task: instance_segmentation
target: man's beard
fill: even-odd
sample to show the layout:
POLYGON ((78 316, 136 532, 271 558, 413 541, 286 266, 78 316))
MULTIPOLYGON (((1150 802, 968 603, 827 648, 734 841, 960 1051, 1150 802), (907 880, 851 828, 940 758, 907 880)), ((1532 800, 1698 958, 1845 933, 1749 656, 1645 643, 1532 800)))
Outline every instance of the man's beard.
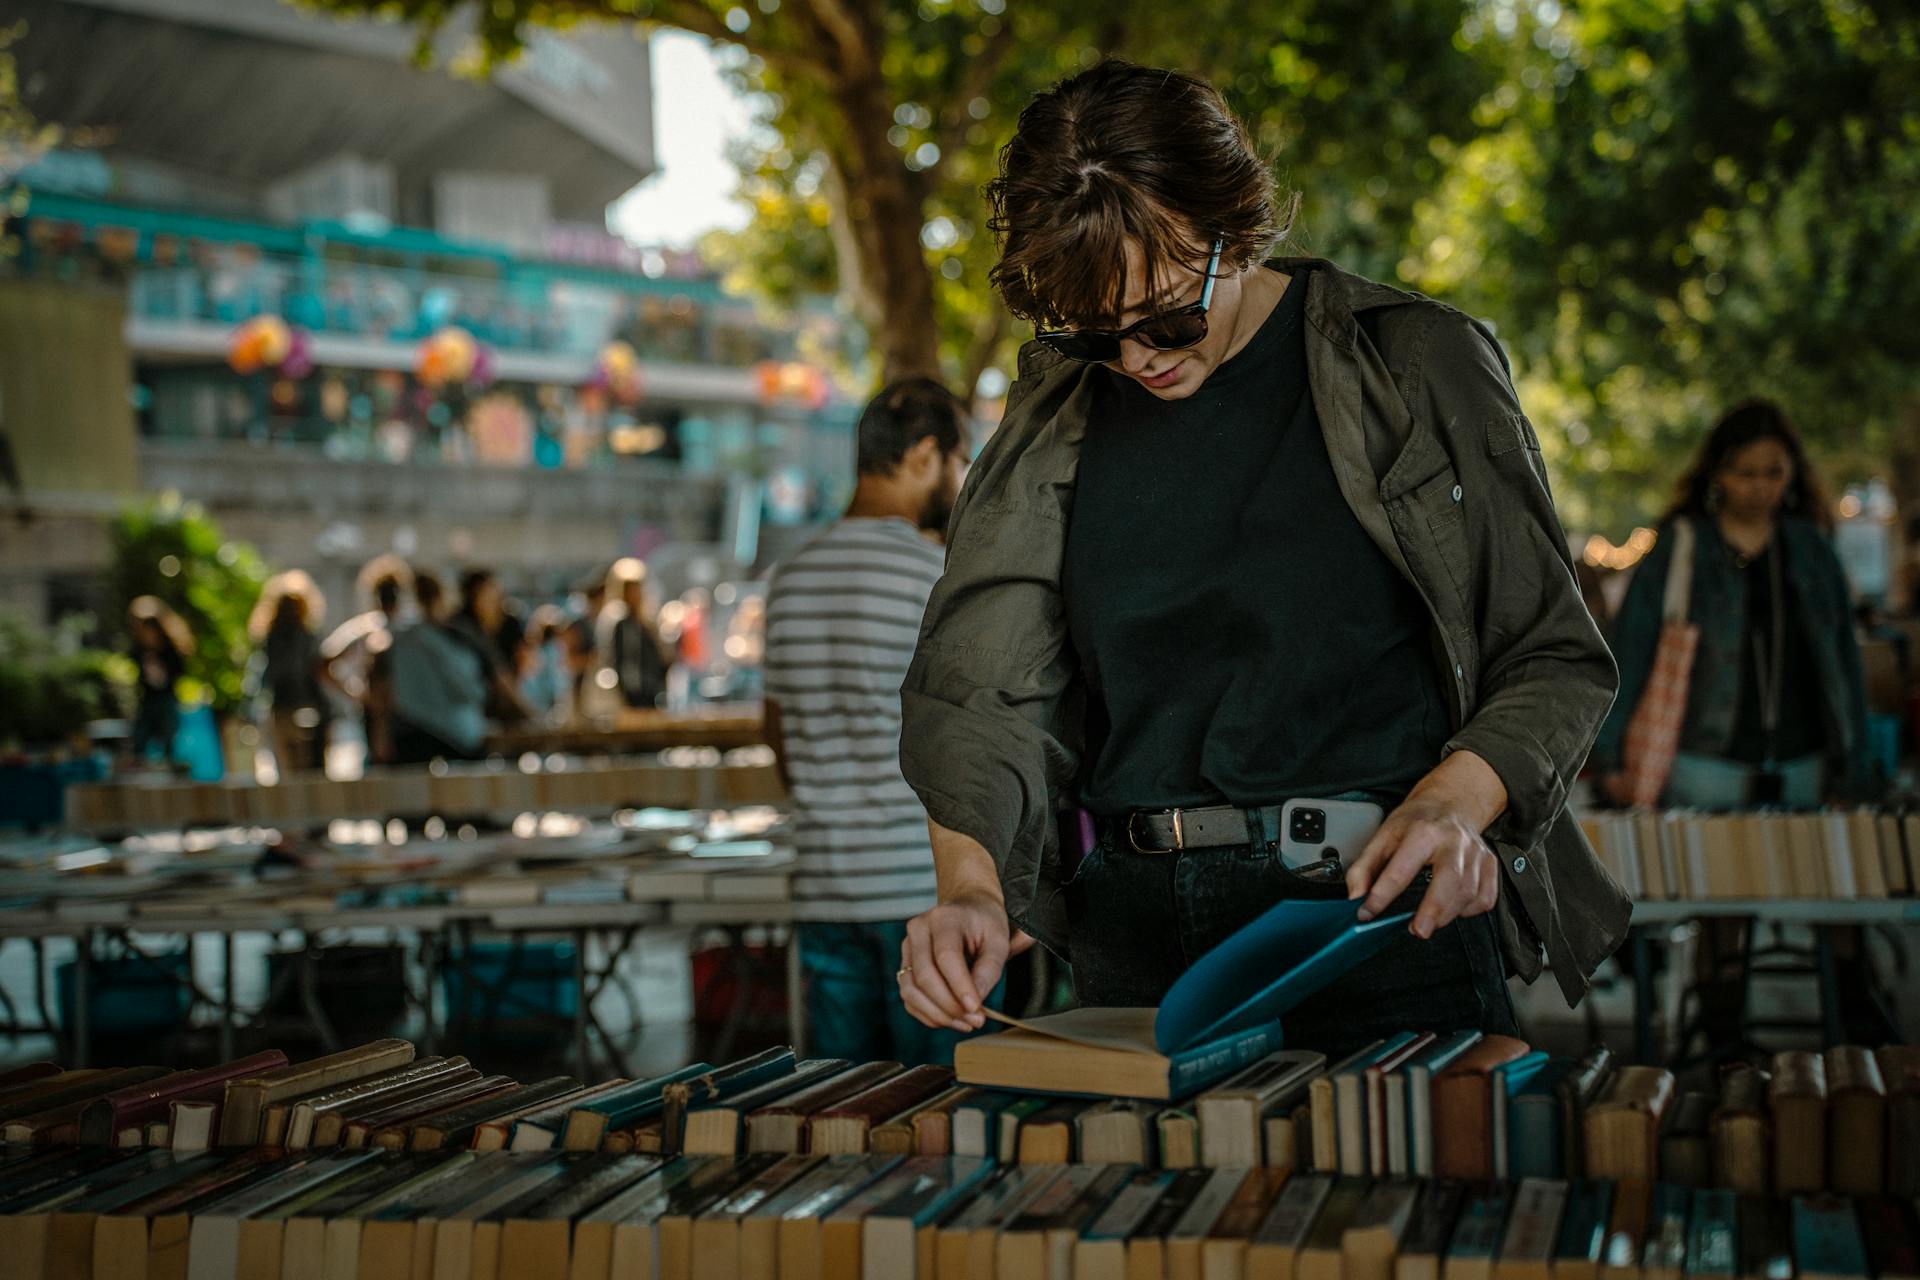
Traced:
POLYGON ((950 492, 943 483, 929 492, 918 519, 918 527, 921 531, 944 535, 951 517, 957 494, 950 492))

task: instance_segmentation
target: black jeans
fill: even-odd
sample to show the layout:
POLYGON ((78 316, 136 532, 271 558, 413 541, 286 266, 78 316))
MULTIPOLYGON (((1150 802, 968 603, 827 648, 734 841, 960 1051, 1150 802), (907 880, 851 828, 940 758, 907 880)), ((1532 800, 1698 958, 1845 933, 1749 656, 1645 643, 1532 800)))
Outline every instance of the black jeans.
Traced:
MULTIPOLYGON (((1188 965, 1280 900, 1345 898, 1345 883, 1335 862, 1298 870, 1286 867, 1273 843, 1168 852, 1140 853, 1108 823, 1065 889, 1075 995, 1084 1006, 1155 1006, 1188 965)), ((1424 941, 1408 933, 1297 1007, 1283 1018, 1287 1046, 1319 1050, 1336 1059, 1380 1037, 1404 1030, 1446 1032, 1467 1029, 1518 1036, 1518 1028, 1491 914, 1456 921, 1424 941)), ((1414 909, 1427 888, 1424 874, 1392 907, 1395 912, 1414 909)))

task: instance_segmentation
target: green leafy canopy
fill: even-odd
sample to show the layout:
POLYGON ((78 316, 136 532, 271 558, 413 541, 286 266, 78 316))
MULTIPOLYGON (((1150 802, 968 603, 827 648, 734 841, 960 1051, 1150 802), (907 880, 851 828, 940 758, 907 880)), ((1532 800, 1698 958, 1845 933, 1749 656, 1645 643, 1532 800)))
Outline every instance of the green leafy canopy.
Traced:
MULTIPOLYGON (((1285 182, 1303 193, 1295 246, 1437 296, 1492 321, 1514 357, 1524 401, 1539 427, 1568 526, 1618 536, 1648 520, 1714 414, 1743 395, 1774 395, 1803 423, 1817 456, 1847 480, 1894 455, 1912 483, 1920 482, 1920 417, 1915 414, 1916 331, 1903 304, 1920 255, 1920 16, 1895 0, 1422 0, 1096 4, 1048 0, 487 0, 315 0, 319 8, 410 21, 429 34, 463 21, 475 38, 464 68, 514 56, 532 28, 608 19, 677 26, 722 42, 728 73, 757 105, 757 127, 739 159, 753 223, 705 243, 734 281, 775 305, 837 287, 880 340, 923 325, 943 373, 967 386, 987 368, 1007 369, 1018 333, 985 284, 995 253, 979 192, 1029 96, 1108 53, 1199 73, 1222 87, 1285 182), (899 244, 910 243, 929 289, 900 288, 899 244), (906 201, 874 204, 875 155, 906 201)), ((913 341, 895 341, 866 377, 913 359, 913 341)))

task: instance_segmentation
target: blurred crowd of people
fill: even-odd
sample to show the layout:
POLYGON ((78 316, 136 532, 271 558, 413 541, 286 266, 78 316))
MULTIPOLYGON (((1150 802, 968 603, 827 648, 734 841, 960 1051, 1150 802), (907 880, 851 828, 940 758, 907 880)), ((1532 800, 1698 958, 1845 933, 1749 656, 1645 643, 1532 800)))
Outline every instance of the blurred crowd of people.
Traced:
MULTIPOLYGON (((624 559, 582 586, 571 605, 542 604, 529 613, 507 597, 492 570, 471 567, 458 575, 451 592, 437 575, 384 556, 362 572, 371 608, 343 623, 312 648, 315 682, 332 682, 362 717, 370 763, 418 764, 434 758, 468 759, 483 754, 488 726, 607 714, 621 709, 657 707, 666 695, 668 672, 677 655, 662 637, 646 589, 646 567, 638 559, 624 559)), ((317 767, 313 755, 296 750, 290 757, 302 767, 317 767)), ((274 722, 281 720, 276 694, 274 722)))
MULTIPOLYGON (((325 599, 309 574, 294 569, 268 580, 248 622, 253 651, 247 672, 261 727, 279 772, 326 768, 329 742, 362 734, 368 766, 483 757, 492 728, 528 724, 558 726, 580 718, 609 722, 624 711, 679 706, 695 700, 725 700, 757 694, 764 611, 759 595, 740 596, 717 647, 707 640, 713 597, 699 588, 661 608, 653 598, 644 561, 625 557, 579 581, 566 599, 529 605, 508 596, 493 570, 473 566, 448 579, 392 554, 367 563, 357 579, 364 609, 328 629, 325 599)), ((196 642, 186 622, 160 599, 143 595, 128 611, 140 693, 129 736, 135 759, 166 755, 181 721, 175 690, 196 642)))

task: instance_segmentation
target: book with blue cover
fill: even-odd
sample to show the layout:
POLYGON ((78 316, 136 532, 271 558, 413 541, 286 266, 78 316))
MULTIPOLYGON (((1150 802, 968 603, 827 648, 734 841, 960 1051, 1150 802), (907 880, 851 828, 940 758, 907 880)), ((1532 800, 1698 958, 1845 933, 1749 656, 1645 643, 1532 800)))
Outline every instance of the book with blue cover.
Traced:
POLYGON ((1562 1085, 1579 1067, 1581 1062, 1568 1058, 1553 1058, 1526 1075, 1531 1077, 1516 1081, 1514 1071, 1506 1074, 1506 1174, 1512 1177, 1561 1178, 1577 1172, 1567 1158, 1562 1085))
POLYGON ((963 1041, 955 1051, 956 1076, 964 1083, 996 1088, 1169 1100, 1188 1096, 1283 1047, 1283 1016, 1404 933, 1411 912, 1360 923, 1357 918, 1360 900, 1282 901, 1215 947, 1178 978, 1158 1008, 1083 1008, 1024 1021, 992 1013, 1008 1030, 963 1041))
POLYGON ((1494 1176, 1502 1178, 1509 1176, 1510 1108, 1513 1099, 1550 1065, 1549 1054, 1536 1050, 1494 1067, 1489 1071, 1490 1115, 1493 1130, 1491 1146, 1494 1176))

